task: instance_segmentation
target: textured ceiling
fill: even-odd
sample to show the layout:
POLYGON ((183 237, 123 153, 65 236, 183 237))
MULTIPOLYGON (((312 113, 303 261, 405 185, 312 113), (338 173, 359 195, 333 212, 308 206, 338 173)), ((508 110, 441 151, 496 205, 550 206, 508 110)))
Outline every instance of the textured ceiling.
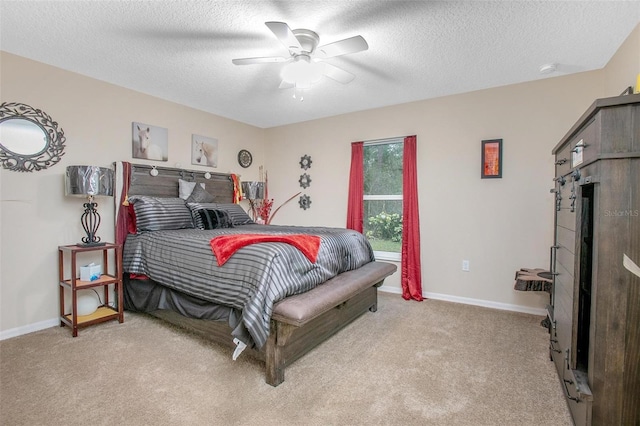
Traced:
POLYGON ((18 55, 246 123, 265 128, 356 111, 602 68, 640 21, 640 1, 445 1, 73 1, 0 1, 0 49, 18 55), (320 34, 320 45, 361 34, 369 43, 369 50, 327 60, 357 76, 346 86, 325 77, 306 94, 303 103, 292 98, 293 90, 279 89, 281 63, 233 66, 232 58, 287 55, 286 50, 265 25, 265 21, 284 21, 294 28, 308 28, 320 34), (541 64, 558 63, 557 72, 545 75, 538 73, 541 64))

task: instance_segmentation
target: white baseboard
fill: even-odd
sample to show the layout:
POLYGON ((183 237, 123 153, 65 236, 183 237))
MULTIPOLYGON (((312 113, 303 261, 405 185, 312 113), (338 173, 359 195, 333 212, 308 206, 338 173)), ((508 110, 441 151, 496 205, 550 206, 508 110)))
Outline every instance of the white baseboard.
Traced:
MULTIPOLYGON (((478 306, 502 310, 512 311, 517 312, 541 316, 547 316, 547 311, 543 308, 534 308, 525 306, 501 303, 486 300, 469 298, 437 293, 423 292, 422 296, 425 298, 451 302, 478 306)), ((380 291, 389 293, 402 294, 402 289, 395 287, 384 285, 378 288, 380 291)))
POLYGON ((60 325, 60 320, 57 318, 52 318, 54 319, 47 320, 32 324, 3 331, 0 332, 0 341, 38 331, 60 325))
MULTIPOLYGON (((439 300, 484 307, 530 314, 541 316, 546 316, 546 310, 542 308, 533 308, 524 306, 500 303, 485 300, 454 296, 445 294, 427 292, 423 292, 423 297, 430 299, 439 300)), ((52 319, 43 321, 33 324, 3 331, 0 332, 0 341, 11 338, 34 332, 59 325, 59 318, 52 319)), ((378 288, 382 292, 398 294, 402 293, 401 289, 396 287, 384 285, 378 288)))

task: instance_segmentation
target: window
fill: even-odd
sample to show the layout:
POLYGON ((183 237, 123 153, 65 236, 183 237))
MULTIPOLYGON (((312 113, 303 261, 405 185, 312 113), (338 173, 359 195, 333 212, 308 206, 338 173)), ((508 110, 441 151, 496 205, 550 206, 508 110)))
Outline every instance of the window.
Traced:
POLYGON ((365 235, 369 240, 376 254, 376 258, 391 260, 400 260, 401 254, 402 229, 403 147, 403 138, 372 142, 365 142, 363 150, 364 164, 364 207, 363 230, 365 235))

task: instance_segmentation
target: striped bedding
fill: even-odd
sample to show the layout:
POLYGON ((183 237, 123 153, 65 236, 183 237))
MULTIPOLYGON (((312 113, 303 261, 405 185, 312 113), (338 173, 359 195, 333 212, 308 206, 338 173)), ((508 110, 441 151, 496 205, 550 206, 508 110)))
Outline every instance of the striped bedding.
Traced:
POLYGON ((241 331, 233 334, 249 346, 262 347, 267 340, 273 305, 283 298, 311 290, 316 286, 345 271, 356 269, 374 260, 373 252, 366 238, 358 232, 346 229, 319 227, 270 226, 251 224, 233 228, 210 230, 186 229, 145 232, 128 236, 124 246, 123 257, 124 271, 128 273, 143 274, 162 285, 213 303, 228 306, 238 310, 241 316, 241 331), (292 234, 305 233, 320 236, 321 242, 316 263, 312 264, 304 255, 293 246, 283 243, 263 243, 250 245, 239 250, 222 266, 218 266, 209 242, 214 236, 245 233, 292 234))

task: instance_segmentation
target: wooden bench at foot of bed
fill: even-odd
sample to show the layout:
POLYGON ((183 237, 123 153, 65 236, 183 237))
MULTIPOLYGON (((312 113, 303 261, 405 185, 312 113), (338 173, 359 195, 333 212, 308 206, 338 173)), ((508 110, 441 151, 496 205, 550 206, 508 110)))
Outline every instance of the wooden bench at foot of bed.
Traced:
MULTIPOLYGON (((275 304, 270 324, 270 335, 262 350, 247 349, 242 353, 266 361, 265 382, 276 387, 284 381, 284 372, 286 367, 366 312, 377 310, 377 289, 387 277, 397 271, 397 265, 375 261, 367 264, 356 270, 345 272, 305 293, 289 297, 275 304)), ((185 317, 171 310, 156 310, 149 314, 196 333, 208 339, 235 349, 230 327, 226 322, 203 320, 185 317)))
POLYGON ((266 382, 274 387, 283 382, 285 367, 343 328, 368 310, 373 312, 377 311, 377 289, 383 282, 386 277, 398 270, 396 265, 383 262, 371 262, 356 270, 345 272, 331 279, 308 292, 289 297, 275 304, 271 320, 270 335, 265 346, 266 382))

